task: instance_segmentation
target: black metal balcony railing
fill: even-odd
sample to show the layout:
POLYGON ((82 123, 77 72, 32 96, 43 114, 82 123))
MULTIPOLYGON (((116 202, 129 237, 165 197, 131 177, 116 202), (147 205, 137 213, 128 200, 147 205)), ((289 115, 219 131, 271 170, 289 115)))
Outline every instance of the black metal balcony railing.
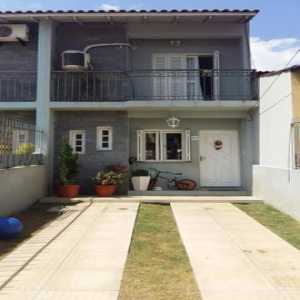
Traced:
MULTIPOLYGON (((135 70, 137 71, 123 72, 119 71, 113 72, 102 72, 96 71, 78 72, 52 71, 51 88, 51 101, 58 101, 75 102, 80 101, 86 102, 89 101, 100 102, 111 101, 150 100, 258 100, 258 90, 257 79, 255 71, 249 70, 135 70)), ((36 97, 36 72, 14 72, 0 71, 0 101, 35 101, 36 97)))
POLYGON ((254 71, 250 70, 138 70, 140 71, 122 72, 72 72, 56 71, 52 73, 52 101, 119 101, 142 100, 257 100, 257 79, 254 71))
POLYGON ((0 71, 0 101, 6 101, 10 102, 19 101, 35 101, 36 95, 36 72, 22 71, 0 71))

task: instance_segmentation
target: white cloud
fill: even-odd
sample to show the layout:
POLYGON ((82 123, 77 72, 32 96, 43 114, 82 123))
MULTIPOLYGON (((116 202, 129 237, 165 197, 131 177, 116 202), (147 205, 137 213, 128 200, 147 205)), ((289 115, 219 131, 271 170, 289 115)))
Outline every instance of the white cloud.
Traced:
MULTIPOLYGON (((118 3, 117 5, 118 1, 117 3, 104 3, 100 5, 96 6, 95 10, 96 9, 108 11, 111 10, 120 10, 121 8, 121 7, 118 3)), ((144 5, 141 3, 135 3, 130 6, 122 7, 123 9, 134 10, 138 10, 142 9, 144 5)))
POLYGON ((98 7, 98 9, 107 11, 112 10, 120 10, 120 6, 118 5, 110 4, 108 3, 104 3, 98 7))
MULTIPOLYGON (((252 57, 252 67, 262 71, 271 70, 278 70, 284 68, 290 60, 295 54, 298 49, 300 49, 300 39, 293 38, 273 39, 265 40, 258 37, 252 37, 250 40, 251 45, 252 57)), ((300 52, 291 63, 291 65, 300 64, 300 52)))

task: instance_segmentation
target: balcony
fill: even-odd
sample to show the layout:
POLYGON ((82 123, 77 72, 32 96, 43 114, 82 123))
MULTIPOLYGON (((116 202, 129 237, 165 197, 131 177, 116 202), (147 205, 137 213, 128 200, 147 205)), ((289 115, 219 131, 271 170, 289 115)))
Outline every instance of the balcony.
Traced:
MULTIPOLYGON (((175 101, 183 100, 190 101, 212 101, 216 100, 227 101, 246 101, 258 99, 258 87, 255 71, 249 70, 138 70, 127 72, 102 72, 96 71, 78 72, 52 71, 51 90, 51 100, 58 102, 107 102, 168 100, 175 101)), ((36 72, 0 71, 0 102, 28 102, 36 100, 36 72)))
POLYGON ((258 99, 258 87, 255 71, 249 70, 137 70, 139 71, 121 72, 101 72, 97 71, 77 72, 53 71, 52 76, 51 97, 52 101, 61 102, 106 102, 156 100, 162 101, 166 100, 209 101, 219 100, 226 101, 246 101, 258 99))
POLYGON ((0 102, 26 102, 35 101, 36 97, 36 72, 20 71, 0 71, 0 102))

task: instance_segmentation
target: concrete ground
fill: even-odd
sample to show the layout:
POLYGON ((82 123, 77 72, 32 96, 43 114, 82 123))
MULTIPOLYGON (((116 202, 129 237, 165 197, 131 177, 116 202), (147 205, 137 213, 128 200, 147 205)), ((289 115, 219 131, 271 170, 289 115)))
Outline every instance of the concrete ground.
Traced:
POLYGON ((171 203, 182 240, 186 248, 203 300, 281 300, 285 299, 300 300, 300 251, 289 244, 231 204, 227 203, 184 203, 171 203))
POLYGON ((138 207, 138 203, 94 203, 84 202, 79 204, 65 207, 63 215, 0 261, 0 299, 44 299, 59 299, 110 300, 117 299, 123 272, 129 248, 138 207))

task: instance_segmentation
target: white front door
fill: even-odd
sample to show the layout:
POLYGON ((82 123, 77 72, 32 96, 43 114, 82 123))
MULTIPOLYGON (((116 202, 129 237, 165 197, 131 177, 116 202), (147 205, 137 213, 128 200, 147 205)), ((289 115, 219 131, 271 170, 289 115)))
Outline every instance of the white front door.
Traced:
POLYGON ((200 186, 209 187, 236 187, 240 186, 240 168, 239 145, 238 131, 230 130, 202 130, 199 132, 200 174, 200 186))

